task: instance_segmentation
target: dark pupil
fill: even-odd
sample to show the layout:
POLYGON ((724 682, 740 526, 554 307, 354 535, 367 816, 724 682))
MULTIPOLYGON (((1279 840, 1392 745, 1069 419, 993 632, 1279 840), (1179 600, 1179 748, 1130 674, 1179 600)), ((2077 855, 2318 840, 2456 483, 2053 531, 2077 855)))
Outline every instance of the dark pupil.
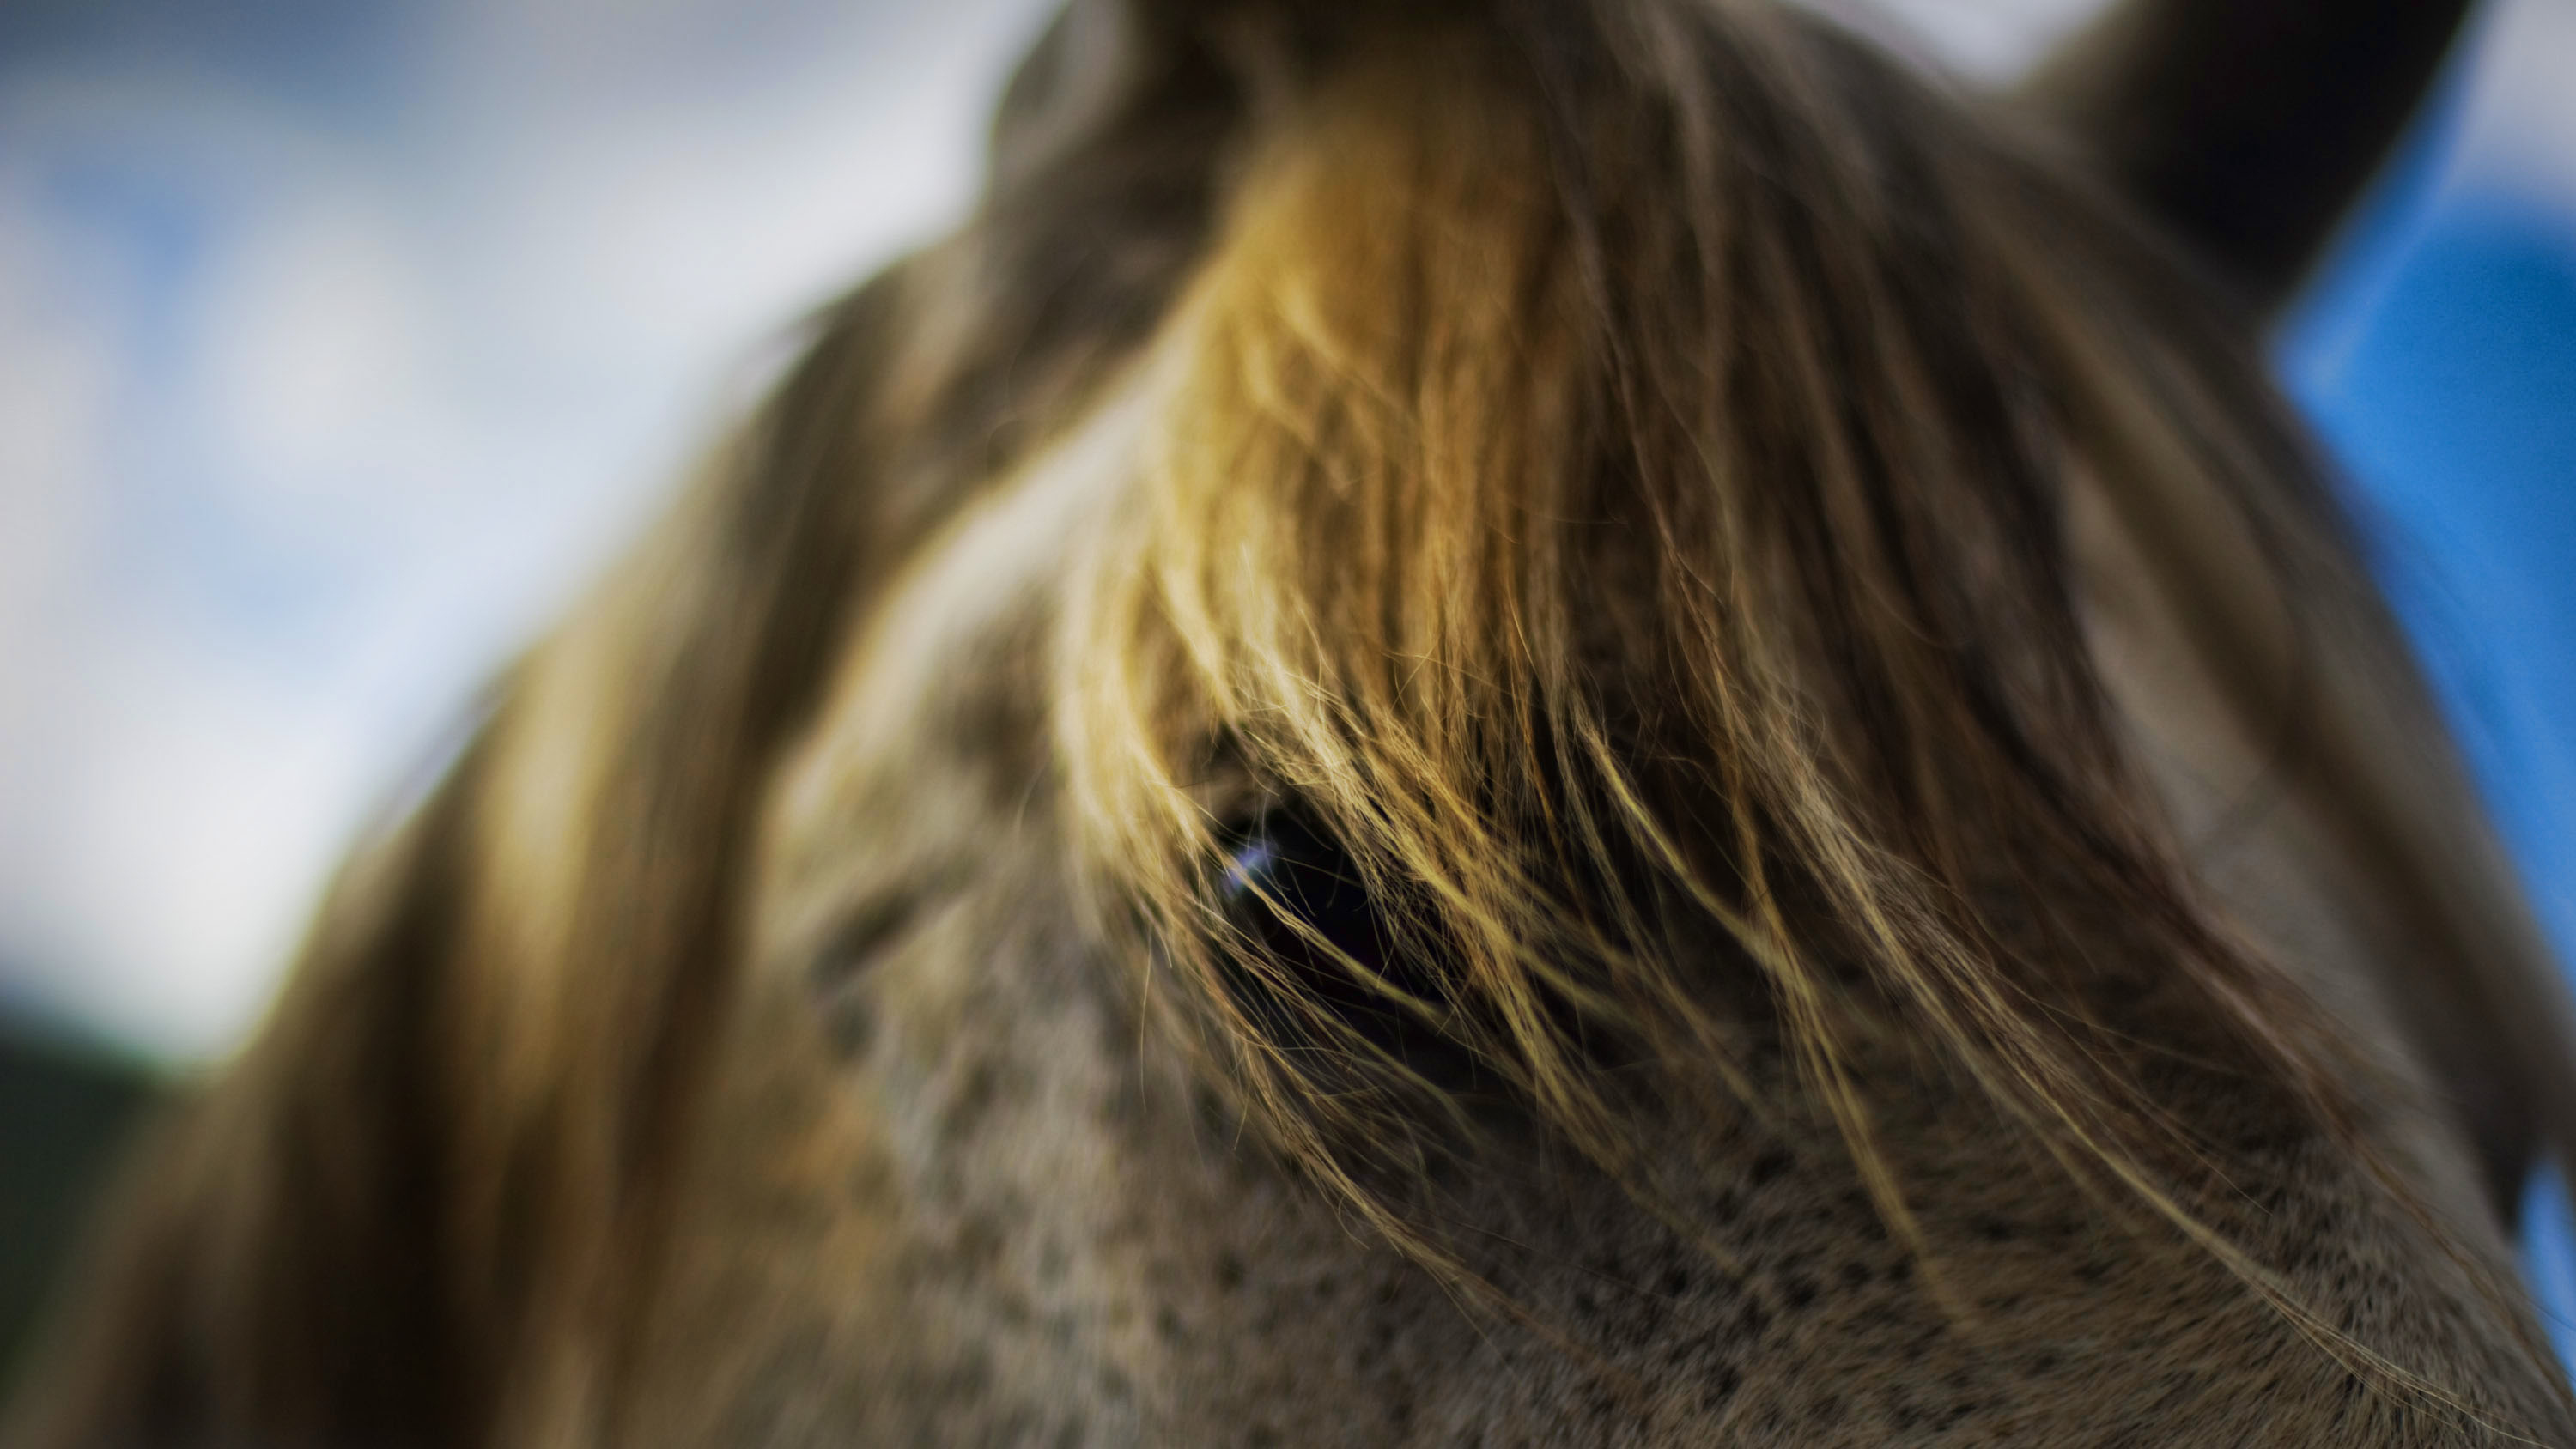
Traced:
MULTIPOLYGON (((1220 882, 1222 898, 1239 925, 1262 947, 1294 987, 1418 1073, 1442 1085, 1459 1085, 1469 1073, 1468 1059, 1423 1016, 1352 973, 1350 967, 1290 923, 1292 919, 1391 988, 1430 1006, 1434 1021, 1445 1003, 1437 965, 1400 946, 1381 909, 1342 847, 1300 813, 1283 811, 1264 816, 1237 834, 1220 882)), ((1277 998, 1280 987, 1245 974, 1234 982, 1240 1005, 1256 1024, 1299 1045, 1311 1028, 1277 998)))
POLYGON ((1338 977, 1347 974, 1282 917, 1290 914, 1360 965, 1383 975, 1393 947, 1386 929, 1353 864, 1340 848, 1296 815, 1265 816, 1236 846, 1224 873, 1224 890, 1230 908, 1281 961, 1307 962, 1338 977))

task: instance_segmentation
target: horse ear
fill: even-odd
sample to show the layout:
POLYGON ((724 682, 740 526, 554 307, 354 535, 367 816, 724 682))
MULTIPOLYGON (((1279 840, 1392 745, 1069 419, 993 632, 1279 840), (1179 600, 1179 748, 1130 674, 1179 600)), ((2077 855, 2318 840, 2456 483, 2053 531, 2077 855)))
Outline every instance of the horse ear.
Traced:
POLYGON ((2467 0, 2123 0, 2036 71, 2024 94, 2072 134, 2132 199, 2195 247, 2258 306, 2273 310, 2285 301, 2395 140, 2429 85, 2468 8, 2467 0))

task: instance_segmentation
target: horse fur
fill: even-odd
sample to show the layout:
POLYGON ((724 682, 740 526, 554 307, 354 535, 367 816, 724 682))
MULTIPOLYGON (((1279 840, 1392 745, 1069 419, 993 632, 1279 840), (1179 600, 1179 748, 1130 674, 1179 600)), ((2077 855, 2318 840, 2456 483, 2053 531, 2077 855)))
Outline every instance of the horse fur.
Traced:
POLYGON ((440 790, 352 864, 260 1040, 145 1151, 18 1444, 1235 1443, 2576 1443, 2576 1411, 2510 1271, 2510 1205, 2535 1141, 2576 1142, 2560 990, 2315 461, 2263 378, 2250 320, 2043 116, 1966 103, 1811 17, 1728 0, 1366 7, 1075 5, 1013 84, 977 217, 828 311, 803 359, 636 557, 519 667, 440 790), (1212 893, 1240 830, 1283 811, 1321 824, 1411 964, 1401 981, 1325 950, 1331 981, 1299 974, 1212 893), (1357 998, 1468 1067, 1445 1073, 1353 1024, 1357 998))

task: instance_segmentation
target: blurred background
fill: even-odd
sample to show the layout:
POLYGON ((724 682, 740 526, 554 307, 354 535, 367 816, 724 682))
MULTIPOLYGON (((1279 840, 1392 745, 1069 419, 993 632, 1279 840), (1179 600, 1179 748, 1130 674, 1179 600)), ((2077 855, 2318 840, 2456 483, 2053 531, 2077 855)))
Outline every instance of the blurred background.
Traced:
MULTIPOLYGON (((165 1082, 223 1058, 254 1024, 332 863, 375 810, 437 764, 485 680, 650 516, 696 444, 760 389, 803 311, 961 213, 977 181, 981 121, 1050 0, 9 0, 0 6, 0 1365, 119 1126, 165 1082)), ((2338 453, 2380 528, 2390 586, 2423 644, 2549 927, 2576 958, 2576 0, 2490 0, 2409 145, 2277 338, 2280 371, 2338 453)), ((1832 6, 1974 81, 2008 80, 2099 0, 1858 0, 1832 6)), ((2558 1231, 2535 1239, 2534 1272, 2564 1326, 2576 1262, 2558 1231)))

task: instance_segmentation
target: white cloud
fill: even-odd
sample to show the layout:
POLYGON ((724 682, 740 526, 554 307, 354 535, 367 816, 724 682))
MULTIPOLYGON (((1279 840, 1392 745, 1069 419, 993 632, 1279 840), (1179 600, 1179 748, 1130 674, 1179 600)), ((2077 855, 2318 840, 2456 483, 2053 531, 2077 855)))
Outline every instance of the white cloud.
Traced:
POLYGON ((45 830, 41 856, 15 860, 9 894, 13 943, 29 949, 39 992, 122 1035, 183 1059, 228 1047, 256 1014, 311 905, 317 885, 354 824, 376 760, 345 712, 324 710, 149 630, 93 634, 79 669, 56 677, 59 722, 79 746, 53 753, 54 775, 28 822, 45 830))
POLYGON ((2491 0, 2474 33, 2476 77, 2462 121, 2453 184, 2469 191, 2514 196, 2576 221, 2576 0, 2491 0))
POLYGON ((113 341, 95 307, 84 305, 96 292, 65 276, 77 270, 75 258, 50 254, 52 238, 28 224, 4 179, 0 179, 0 357, 0 742, 33 702, 22 662, 49 648, 46 638, 91 535, 90 509, 104 462, 96 455, 112 414, 113 341))
POLYGON ((221 447, 233 478, 284 496, 251 501, 274 513, 327 504, 329 491, 348 491, 347 478, 396 472, 406 451, 418 446, 418 414, 437 405, 425 316, 433 301, 388 209, 359 187, 334 176, 303 195, 271 203, 210 259, 185 343, 192 432, 221 447))
POLYGON ((0 958, 11 970, 8 989, 172 1055, 200 1057, 228 1045, 256 1010, 356 801, 345 710, 315 709, 258 664, 209 647, 202 631, 163 612, 132 559, 129 519, 141 503, 132 433, 153 421, 133 338, 142 329, 133 278, 91 222, 46 206, 44 158, 18 151, 0 172, 0 958))
POLYGON ((1808 4, 1912 54, 1927 55, 1965 79, 1984 83, 2003 82, 2028 70, 2053 44, 2108 7, 2108 0, 1804 0, 1808 4))

